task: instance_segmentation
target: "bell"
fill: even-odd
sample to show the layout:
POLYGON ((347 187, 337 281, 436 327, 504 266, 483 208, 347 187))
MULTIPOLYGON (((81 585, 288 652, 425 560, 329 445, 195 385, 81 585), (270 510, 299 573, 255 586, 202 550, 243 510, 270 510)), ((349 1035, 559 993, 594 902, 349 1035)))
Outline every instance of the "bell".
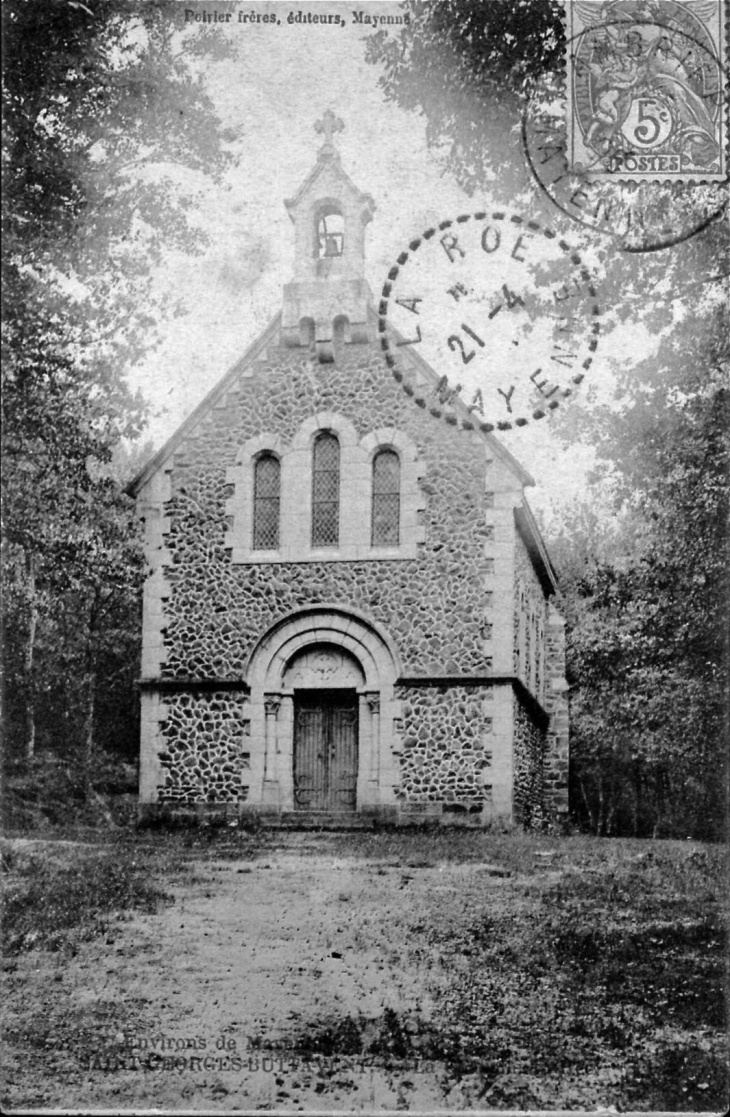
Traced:
POLYGON ((327 235, 326 240, 324 256, 327 257, 337 257, 341 255, 341 250, 336 237, 332 235, 327 235))

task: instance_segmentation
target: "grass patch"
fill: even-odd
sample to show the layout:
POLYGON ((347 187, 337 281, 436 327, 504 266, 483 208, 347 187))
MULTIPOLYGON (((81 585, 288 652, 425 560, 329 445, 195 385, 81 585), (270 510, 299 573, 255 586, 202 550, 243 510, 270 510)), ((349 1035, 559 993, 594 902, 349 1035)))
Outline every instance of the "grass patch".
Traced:
POLYGON ((337 854, 353 850, 423 868, 446 860, 457 861, 462 841, 469 841, 468 861, 508 864, 514 876, 496 886, 477 872, 469 878, 468 893, 452 904, 429 903, 406 925, 394 926, 390 935, 407 944, 404 965, 423 974, 422 987, 436 1009, 424 1016, 414 1005, 369 1018, 357 1015, 317 1019, 283 1039, 280 1048, 300 1058, 356 1059, 381 1066, 436 1064, 446 1093, 457 1082, 465 1105, 478 1109, 594 1109, 597 1103, 623 1110, 723 1111, 729 1101, 725 1000, 726 928, 718 901, 727 859, 723 848, 675 842, 524 839, 489 837, 435 834, 418 838, 419 859, 411 836, 339 836, 337 854))
POLYGON ((322 1018, 309 1023, 305 1032, 292 1035, 273 1044, 260 1037, 252 1037, 251 1050, 283 1052, 290 1056, 308 1060, 322 1058, 360 1057, 364 1063, 392 1065, 404 1060, 427 1060, 439 1057, 440 1050, 436 1033, 414 1014, 399 1013, 388 1007, 379 1017, 351 1016, 322 1018))
POLYGON ((439 1031, 442 1055, 458 1074, 476 1074, 483 1079, 479 1103, 497 1107, 568 1108, 590 1105, 595 1098, 620 1108, 695 1110, 723 1109, 728 1099, 728 1072, 724 1039, 726 928, 715 898, 725 856, 722 849, 695 849, 667 842, 635 854, 631 843, 602 843, 580 869, 567 869, 540 888, 528 884, 521 902, 483 913, 470 922, 435 930, 439 962, 439 1031))
MULTIPOLYGON (((108 845, 108 833, 95 844, 17 841, 6 847, 11 951, 54 948, 99 934, 114 936, 114 920, 132 910, 151 911, 166 900, 166 887, 197 870, 213 898, 223 863, 235 859, 242 874, 274 864, 277 856, 295 851, 353 873, 332 887, 333 943, 360 977, 372 967, 374 992, 384 970, 389 984, 371 1017, 358 1013, 355 999, 338 1015, 336 1005, 312 1001, 295 1024, 280 1011, 267 1025, 276 1050, 303 1060, 323 1058, 335 1090, 335 1070, 349 1073, 347 1059, 392 1069, 401 1079, 413 1069, 430 1075, 448 1108, 457 1095, 460 1109, 595 1109, 598 1104, 620 1110, 721 1111, 729 1098, 724 1004, 726 941, 722 904, 727 855, 723 847, 693 843, 446 832, 398 833, 252 833, 227 828, 129 835, 108 845), (366 902, 374 887, 382 900, 366 902)), ((95 1044, 114 1054, 124 1027, 140 1033, 160 1012, 154 999, 137 1005, 129 1022, 110 1000, 94 1008, 55 1004, 64 987, 60 978, 33 1013, 19 1012, 13 1042, 41 1062, 66 1050, 79 1074, 95 1044)), ((303 966, 319 964, 305 944, 295 958, 303 966)), ((245 896, 251 877, 236 877, 245 896)), ((263 1034, 253 1047, 272 1049, 263 1034)), ((46 959, 61 972, 63 959, 46 959)), ((18 983, 28 966, 18 961, 18 983)))
POLYGON ((112 919, 130 911, 155 912, 160 904, 171 899, 170 894, 150 880, 150 861, 139 848, 120 844, 111 848, 73 843, 35 842, 25 843, 2 840, 2 859, 6 882, 2 911, 2 939, 6 956, 35 948, 57 950, 77 939, 81 941, 110 933, 112 919))
POLYGON ((4 832, 35 833, 44 837, 58 836, 61 830, 73 831, 103 829, 107 832, 118 827, 130 828, 134 825, 137 803, 138 776, 136 764, 102 752, 95 766, 93 786, 87 790, 79 765, 71 758, 65 759, 43 752, 29 762, 5 759, 0 797, 4 832))

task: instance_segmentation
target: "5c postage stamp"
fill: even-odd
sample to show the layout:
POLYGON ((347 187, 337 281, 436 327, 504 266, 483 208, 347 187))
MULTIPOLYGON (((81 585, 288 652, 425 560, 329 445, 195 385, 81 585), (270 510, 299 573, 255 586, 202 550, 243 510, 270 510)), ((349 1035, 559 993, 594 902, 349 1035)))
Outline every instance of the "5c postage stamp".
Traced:
POLYGON ((567 107, 570 170, 610 178, 704 182, 725 178, 727 162, 727 119, 723 94, 724 12, 722 0, 575 0, 567 5, 566 49, 567 107))

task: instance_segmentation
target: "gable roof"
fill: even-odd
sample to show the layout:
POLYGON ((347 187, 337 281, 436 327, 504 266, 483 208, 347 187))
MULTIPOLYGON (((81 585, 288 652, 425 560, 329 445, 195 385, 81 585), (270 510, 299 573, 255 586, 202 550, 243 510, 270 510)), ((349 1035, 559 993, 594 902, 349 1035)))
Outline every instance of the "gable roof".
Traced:
POLYGON ((553 594, 558 590, 558 579, 549 557, 545 544, 529 505, 524 501, 522 506, 514 508, 514 518, 518 532, 527 550, 538 578, 547 597, 553 594))
POLYGON ((242 355, 207 394, 177 429, 165 442, 124 490, 131 496, 135 496, 153 475, 176 450, 194 428, 215 405, 220 398, 232 387, 240 375, 245 375, 246 369, 250 367, 259 356, 265 353, 267 346, 278 338, 281 321, 280 311, 242 355))
MULTIPOLYGON (((267 347, 279 339, 281 326, 281 311, 268 325, 153 456, 125 489, 133 498, 174 453, 192 430, 234 385, 240 376, 245 376, 259 357, 265 354, 267 347)), ((527 502, 523 497, 523 506, 514 508, 515 523, 535 568, 540 583, 548 596, 557 591, 557 578, 539 529, 527 502)), ((536 485, 533 477, 493 434, 480 431, 475 425, 474 430, 488 445, 491 452, 512 470, 525 487, 536 485)), ((431 366, 411 347, 404 350, 407 362, 435 386, 441 379, 431 366)), ((453 408, 460 417, 468 420, 472 417, 466 405, 457 397, 453 408)), ((398 331, 389 327, 396 342, 405 340, 398 331)), ((371 320, 374 325, 380 320, 371 306, 371 320)))
POLYGON ((293 196, 283 201, 293 221, 295 216, 291 211, 295 208, 308 191, 313 187, 319 177, 328 172, 335 172, 338 178, 348 191, 359 200, 368 204, 373 211, 375 207, 375 203, 371 195, 360 190, 353 182, 340 163, 339 155, 336 151, 324 158, 318 157, 312 169, 293 196))
MULTIPOLYGON (((136 496, 144 485, 174 452, 195 427, 237 381, 266 350, 268 346, 278 340, 281 326, 281 312, 279 312, 264 330, 210 391, 129 484, 125 491, 131 496, 136 496)), ((512 470, 524 486, 534 486, 535 482, 532 476, 507 449, 490 433, 479 431, 475 424, 474 430, 488 445, 493 454, 512 470)), ((405 350, 407 356, 406 360, 435 387, 442 379, 414 349, 405 350)), ((457 397, 454 408, 459 417, 469 421, 472 417, 465 404, 457 397)), ((405 340, 398 331, 390 327, 389 331, 398 343, 405 340)), ((370 311, 371 323, 376 326, 379 318, 371 306, 370 311)))

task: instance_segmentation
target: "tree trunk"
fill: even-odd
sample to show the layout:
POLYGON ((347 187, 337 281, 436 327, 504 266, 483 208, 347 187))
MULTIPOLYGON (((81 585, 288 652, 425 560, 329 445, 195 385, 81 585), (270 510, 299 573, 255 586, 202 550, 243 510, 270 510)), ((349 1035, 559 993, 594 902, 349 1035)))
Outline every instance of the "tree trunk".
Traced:
POLYGON ((586 790, 582 775, 578 775, 578 780, 585 806, 593 832, 597 834, 597 821, 595 813, 592 809, 590 803, 586 790))
POLYGON ((613 780, 609 788, 606 825, 606 832, 607 836, 613 836, 613 830, 614 820, 617 808, 617 790, 613 780))
POLYGON ((95 678, 93 672, 87 671, 84 683, 86 702, 82 747, 83 751, 82 757, 83 779, 86 798, 89 798, 91 792, 93 763, 95 750, 94 725, 95 699, 95 678))
POLYGON ((25 705, 25 724, 24 757, 26 761, 31 761, 35 755, 36 733, 36 697, 34 657, 38 619, 38 608, 36 590, 36 562, 34 554, 26 553, 26 567, 29 607, 28 630, 24 661, 25 705))
POLYGON ((96 749, 94 728, 96 679, 94 649, 94 641, 97 610, 96 611, 96 596, 89 607, 86 650, 85 657, 84 688, 85 705, 82 743, 82 766, 84 793, 88 803, 92 797, 93 767, 96 749))
POLYGON ((666 815, 667 795, 667 779, 666 774, 662 767, 659 767, 657 772, 656 785, 656 814, 652 837, 656 840, 661 833, 666 815))
POLYGON ((632 811, 633 837, 639 837, 639 827, 641 796, 641 777, 639 765, 635 759, 632 765, 632 811))
POLYGON ((599 807, 596 834, 600 836, 604 834, 605 820, 605 800, 602 771, 599 766, 598 775, 598 795, 599 807))
POLYGON ((109 827, 115 827, 115 822, 107 804, 101 794, 94 790, 93 783, 96 754, 95 721, 95 702, 97 681, 93 650, 93 642, 94 624, 90 622, 89 641, 87 650, 84 686, 86 704, 82 744, 83 784, 85 801, 88 807, 93 807, 98 821, 109 827))

